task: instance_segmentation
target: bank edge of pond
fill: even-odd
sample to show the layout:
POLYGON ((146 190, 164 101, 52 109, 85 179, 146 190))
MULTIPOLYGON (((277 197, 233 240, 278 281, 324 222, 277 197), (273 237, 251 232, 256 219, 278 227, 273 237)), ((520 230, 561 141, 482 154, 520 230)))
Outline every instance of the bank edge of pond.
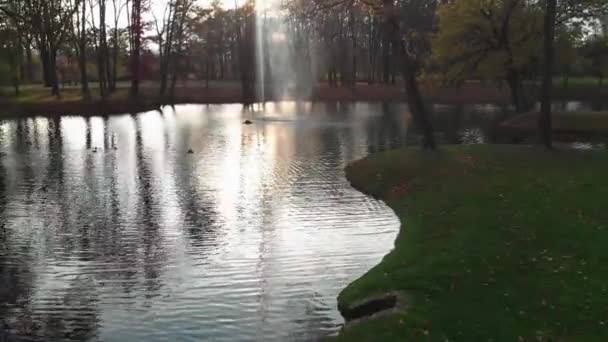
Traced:
MULTIPOLYGON (((608 133, 608 111, 575 111, 567 112, 557 111, 552 114, 553 130, 557 132, 570 133, 608 133)), ((526 131, 537 130, 538 120, 540 116, 539 112, 533 111, 513 116, 502 123, 502 127, 526 131)))
POLYGON ((144 100, 140 101, 59 101, 28 102, 30 103, 5 103, 0 110, 0 118, 12 119, 17 118, 41 116, 47 117, 66 116, 86 116, 109 115, 135 113, 156 110, 160 110, 164 104, 157 101, 148 101, 144 100))
POLYGON ((403 149, 375 154, 347 166, 347 177, 358 190, 385 201, 406 225, 397 238, 394 249, 377 266, 348 286, 338 297, 339 308, 348 321, 339 336, 330 339, 339 341, 470 340, 546 340, 550 339, 601 340, 608 338, 607 318, 603 310, 608 304, 607 272, 608 214, 600 203, 608 194, 608 181, 601 171, 608 169, 608 153, 597 151, 547 151, 523 146, 478 145, 443 147, 441 151, 431 153, 413 149, 403 149), (369 304, 384 298, 386 306, 369 304), (396 294, 400 296, 397 300, 385 301, 396 294), (368 318, 361 310, 367 308, 368 318))
MULTIPOLYGON (((140 100, 130 101, 128 88, 120 87, 104 101, 95 94, 92 101, 83 100, 78 87, 63 89, 61 99, 56 99, 48 94, 48 88, 24 88, 19 96, 0 97, 0 117, 8 118, 43 116, 79 115, 84 116, 132 113, 158 109, 165 105, 192 104, 234 104, 251 103, 242 94, 238 86, 222 87, 179 86, 176 90, 175 98, 171 101, 161 99, 158 95, 158 90, 153 83, 141 88, 140 100)), ((474 82, 458 87, 442 87, 435 85, 424 87, 423 95, 426 101, 430 103, 455 106, 477 104, 486 104, 509 105, 510 99, 507 89, 490 86, 474 82)), ((335 87, 320 85, 315 88, 312 93, 299 99, 303 101, 336 103, 373 102, 404 102, 405 98, 402 89, 395 85, 368 85, 358 84, 354 87, 345 86, 335 87)), ((605 101, 606 90, 591 88, 572 87, 556 93, 555 101, 581 100, 588 101, 605 101)), ((266 101, 281 100, 270 95, 266 101)), ((284 100, 299 100, 292 97, 284 100)))

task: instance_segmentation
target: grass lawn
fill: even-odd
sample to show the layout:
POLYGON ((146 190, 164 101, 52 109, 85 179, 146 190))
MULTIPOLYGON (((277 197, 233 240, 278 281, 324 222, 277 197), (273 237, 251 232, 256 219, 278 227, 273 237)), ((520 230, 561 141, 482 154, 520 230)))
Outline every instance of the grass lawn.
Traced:
POLYGON ((377 316, 349 326, 334 340, 344 341, 608 341, 608 180, 608 153, 601 151, 546 151, 531 147, 491 145, 443 147, 440 152, 431 153, 413 149, 403 149, 376 154, 354 163, 347 168, 347 176, 357 189, 385 200, 405 224, 395 243, 395 249, 376 267, 346 288, 338 297, 342 311, 367 297, 398 290, 407 299, 402 308, 390 314, 377 316))
MULTIPOLYGON (((567 82, 568 86, 580 86, 599 87, 599 80, 595 77, 588 76, 584 77, 569 77, 567 82)), ((565 77, 554 77, 554 83, 556 87, 563 87, 565 83, 565 77)))

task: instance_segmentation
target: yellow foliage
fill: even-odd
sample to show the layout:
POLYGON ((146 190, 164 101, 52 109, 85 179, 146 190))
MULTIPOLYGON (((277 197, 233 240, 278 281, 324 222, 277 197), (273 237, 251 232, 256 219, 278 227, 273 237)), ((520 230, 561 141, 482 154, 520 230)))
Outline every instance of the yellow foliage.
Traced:
POLYGON ((531 5, 524 1, 508 0, 466 0, 442 4, 438 9, 439 29, 433 40, 433 60, 444 69, 445 75, 449 80, 460 80, 473 77, 488 79, 504 78, 508 71, 522 73, 534 67, 538 62, 541 51, 542 31, 542 10, 536 5, 531 5))

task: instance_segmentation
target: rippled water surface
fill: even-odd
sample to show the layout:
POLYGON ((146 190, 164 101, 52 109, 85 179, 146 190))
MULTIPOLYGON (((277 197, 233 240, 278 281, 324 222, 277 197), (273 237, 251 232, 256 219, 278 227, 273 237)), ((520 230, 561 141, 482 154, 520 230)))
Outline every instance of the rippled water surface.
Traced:
POLYGON ((109 117, 72 117, 13 120, 0 122, 0 332, 10 339, 133 341, 183 341, 312 340, 337 330, 342 320, 336 308, 336 296, 342 288, 374 265, 391 249, 400 223, 388 207, 353 190, 343 176, 344 165, 373 151, 405 143, 407 125, 402 112, 373 105, 338 106, 283 103, 270 104, 254 113, 243 111, 241 106, 182 106, 158 112, 109 117), (254 125, 242 125, 245 118, 253 119, 254 125))

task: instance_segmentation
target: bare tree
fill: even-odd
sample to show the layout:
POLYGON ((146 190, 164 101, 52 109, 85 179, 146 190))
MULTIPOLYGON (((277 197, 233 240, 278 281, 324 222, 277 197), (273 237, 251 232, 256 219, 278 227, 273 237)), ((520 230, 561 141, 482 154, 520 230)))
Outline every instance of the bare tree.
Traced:
POLYGON ((92 13, 96 6, 98 11, 99 26, 96 26, 95 15, 91 16, 90 25, 95 38, 93 39, 96 53, 97 61, 98 83, 99 92, 102 99, 106 98, 108 94, 109 64, 109 57, 107 44, 106 23, 106 0, 96 0, 96 4, 93 0, 89 0, 92 13))
POLYGON ((130 44, 131 52, 130 50, 131 68, 131 85, 130 94, 131 98, 135 99, 139 97, 140 79, 141 52, 143 36, 143 20, 142 16, 143 12, 143 0, 132 0, 132 4, 130 16, 129 30, 130 34, 130 44))
POLYGON ((60 97, 59 83, 57 73, 57 56, 59 48, 64 42, 68 34, 73 15, 78 9, 82 0, 74 0, 73 2, 69 0, 24 0, 27 15, 30 17, 22 19, 31 22, 31 26, 36 38, 37 44, 39 48, 42 62, 45 73, 45 83, 50 83, 53 95, 60 97))
POLYGON ((171 58, 173 43, 173 37, 175 33, 175 28, 177 16, 177 0, 172 0, 167 2, 163 12, 163 16, 160 20, 154 14, 154 20, 157 37, 157 42, 159 47, 160 67, 160 97, 165 96, 168 81, 169 73, 168 71, 171 58))
POLYGON ((87 42, 88 42, 86 29, 87 15, 87 9, 86 2, 82 0, 79 12, 78 9, 72 18, 71 38, 70 41, 71 42, 78 59, 78 65, 80 73, 81 91, 83 98, 87 101, 91 99, 87 69, 87 42))
POLYGON ((176 45, 173 49, 174 57, 171 62, 172 70, 172 76, 170 92, 172 100, 175 98, 175 89, 180 67, 179 65, 183 56, 184 45, 187 37, 186 28, 186 20, 191 9, 194 3, 194 0, 177 0, 176 4, 175 17, 173 21, 174 25, 173 26, 176 31, 175 38, 172 42, 176 45))
POLYGON ((127 7, 128 3, 127 1, 121 3, 121 0, 112 0, 113 12, 114 17, 113 18, 112 43, 113 41, 112 52, 112 69, 111 76, 109 79, 109 88, 112 92, 116 90, 117 77, 118 67, 118 59, 120 47, 120 31, 118 26, 123 10, 127 7))

